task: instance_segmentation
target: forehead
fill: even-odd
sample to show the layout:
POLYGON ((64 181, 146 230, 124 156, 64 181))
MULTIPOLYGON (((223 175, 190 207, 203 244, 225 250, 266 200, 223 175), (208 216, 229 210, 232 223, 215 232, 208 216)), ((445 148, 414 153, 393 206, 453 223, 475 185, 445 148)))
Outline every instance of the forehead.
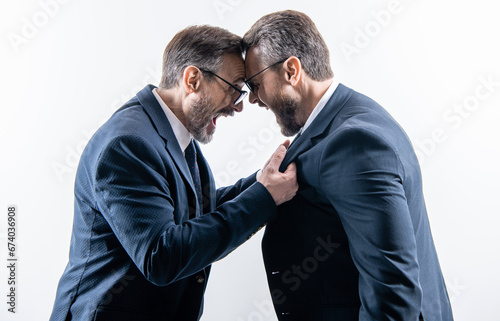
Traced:
POLYGON ((233 81, 240 79, 244 79, 245 75, 245 69, 244 62, 241 56, 233 54, 226 54, 223 58, 222 68, 220 72, 221 76, 229 78, 227 79, 233 81))
POLYGON ((245 58, 246 79, 247 79, 254 75, 258 72, 263 69, 263 67, 260 62, 258 49, 255 47, 253 47, 247 51, 245 58))

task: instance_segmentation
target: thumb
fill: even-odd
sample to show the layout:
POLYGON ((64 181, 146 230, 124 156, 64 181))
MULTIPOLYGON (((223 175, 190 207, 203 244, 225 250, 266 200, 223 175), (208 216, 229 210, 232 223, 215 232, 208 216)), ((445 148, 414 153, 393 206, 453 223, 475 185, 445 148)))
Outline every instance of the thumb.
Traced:
POLYGON ((276 151, 275 151, 271 157, 267 166, 270 170, 274 172, 278 171, 281 164, 286 154, 286 147, 282 144, 280 144, 276 151))

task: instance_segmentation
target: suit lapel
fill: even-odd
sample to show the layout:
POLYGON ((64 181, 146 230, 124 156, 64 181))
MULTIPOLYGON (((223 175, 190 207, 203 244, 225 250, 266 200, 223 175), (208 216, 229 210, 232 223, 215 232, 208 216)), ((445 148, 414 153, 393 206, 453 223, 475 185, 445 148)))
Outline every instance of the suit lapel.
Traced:
POLYGON ((324 133, 327 128, 345 104, 352 94, 352 90, 340 83, 337 88, 321 112, 317 116, 307 129, 296 139, 287 151, 287 153, 280 167, 280 171, 284 172, 290 163, 294 162, 298 156, 313 146, 313 139, 318 136, 324 133))
POLYGON ((187 181, 195 196, 196 195, 194 186, 190 172, 184 157, 183 151, 181 149, 164 111, 151 91, 156 87, 152 85, 148 85, 137 94, 137 96, 139 101, 151 119, 158 133, 166 142, 166 149, 175 163, 179 171, 185 180, 187 181))

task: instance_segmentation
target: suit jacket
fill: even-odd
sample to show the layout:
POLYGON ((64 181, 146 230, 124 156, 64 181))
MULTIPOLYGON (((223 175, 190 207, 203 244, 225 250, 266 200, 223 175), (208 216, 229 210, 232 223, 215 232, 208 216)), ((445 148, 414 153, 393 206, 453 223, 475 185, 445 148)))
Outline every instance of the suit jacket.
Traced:
POLYGON ((403 130, 383 108, 371 99, 340 84, 324 108, 307 129, 293 142, 282 164, 283 171, 290 162, 297 162, 299 191, 291 201, 280 206, 276 220, 268 223, 262 245, 268 281, 278 320, 364 320, 418 320, 421 313, 425 320, 453 320, 452 311, 432 237, 424 201, 420 168, 410 141, 403 130))
POLYGON ((271 196, 263 185, 255 181, 255 175, 239 181, 233 186, 216 190, 211 170, 196 143, 198 162, 203 189, 204 214, 198 206, 191 175, 181 150, 165 114, 152 93, 153 86, 148 85, 114 114, 92 137, 82 154, 76 176, 74 220, 70 250, 69 262, 59 283, 51 321, 84 320, 154 321, 158 320, 198 320, 202 312, 203 298, 211 263, 225 256, 242 243, 271 217, 277 213, 277 208, 271 196))

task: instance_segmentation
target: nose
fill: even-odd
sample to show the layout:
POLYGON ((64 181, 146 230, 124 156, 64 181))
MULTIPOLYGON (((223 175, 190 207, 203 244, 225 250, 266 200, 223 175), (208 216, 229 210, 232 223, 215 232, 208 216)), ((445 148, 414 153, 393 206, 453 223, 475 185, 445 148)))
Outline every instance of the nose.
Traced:
POLYGON ((233 109, 237 112, 241 112, 243 109, 243 101, 238 104, 236 105, 233 105, 233 109))
POLYGON ((255 104, 258 103, 259 100, 258 95, 254 94, 256 93, 250 92, 248 97, 249 101, 251 104, 255 104))

